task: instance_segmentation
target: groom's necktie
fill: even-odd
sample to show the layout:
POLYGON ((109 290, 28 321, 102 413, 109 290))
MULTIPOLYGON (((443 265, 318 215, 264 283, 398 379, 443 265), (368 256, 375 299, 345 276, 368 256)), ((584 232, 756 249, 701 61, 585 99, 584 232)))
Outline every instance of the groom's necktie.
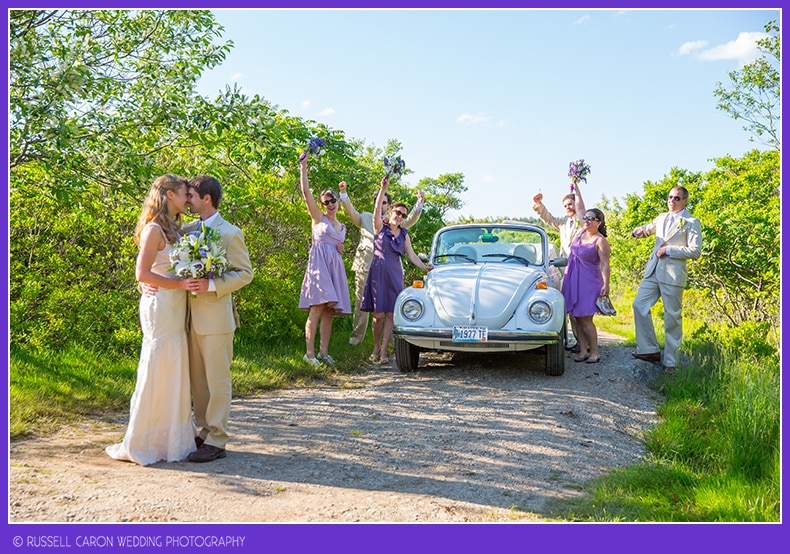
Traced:
POLYGON ((672 228, 674 224, 675 220, 675 216, 676 217, 674 213, 670 213, 665 222, 664 236, 665 235, 666 236, 672 228))

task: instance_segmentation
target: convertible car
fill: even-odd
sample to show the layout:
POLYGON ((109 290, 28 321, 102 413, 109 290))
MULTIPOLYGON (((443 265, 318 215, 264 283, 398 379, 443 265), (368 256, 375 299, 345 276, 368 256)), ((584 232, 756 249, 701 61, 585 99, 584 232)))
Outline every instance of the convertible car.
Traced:
POLYGON ((545 373, 556 377, 564 373, 566 325, 565 300, 550 276, 567 263, 565 258, 550 259, 550 247, 545 231, 538 226, 522 223, 501 223, 497 224, 469 224, 448 226, 438 231, 434 237, 429 260, 435 268, 421 281, 417 281, 401 292, 396 300, 393 330, 397 368, 404 373, 418 369, 420 351, 495 352, 511 352, 545 348, 545 373))

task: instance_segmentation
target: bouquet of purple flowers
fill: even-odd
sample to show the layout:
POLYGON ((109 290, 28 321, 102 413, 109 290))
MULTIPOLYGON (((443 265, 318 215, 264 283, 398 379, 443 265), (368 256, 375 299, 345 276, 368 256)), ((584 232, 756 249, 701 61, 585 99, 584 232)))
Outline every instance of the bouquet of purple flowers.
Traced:
POLYGON ((384 158, 383 161, 386 173, 386 177, 388 178, 393 175, 400 177, 405 169, 405 161, 399 157, 394 158, 384 158))
POLYGON ((327 142, 323 139, 318 137, 312 137, 309 141, 308 149, 310 153, 318 157, 326 153, 325 147, 327 142))
POLYGON ((583 158, 579 160, 570 163, 568 175, 571 179, 570 191, 573 192, 576 185, 582 181, 586 183, 587 181, 587 176, 590 172, 591 168, 587 163, 586 165, 583 158))

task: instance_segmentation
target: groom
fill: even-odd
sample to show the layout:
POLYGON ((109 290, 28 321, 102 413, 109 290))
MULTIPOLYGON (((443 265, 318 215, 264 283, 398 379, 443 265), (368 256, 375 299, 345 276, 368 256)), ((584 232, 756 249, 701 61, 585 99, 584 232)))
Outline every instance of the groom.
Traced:
POLYGON ((187 323, 190 375, 194 413, 199 432, 195 439, 198 449, 189 455, 188 459, 194 462, 209 462, 226 456, 227 430, 231 401, 231 382, 230 367, 233 355, 234 332, 238 325, 238 315, 233 306, 231 293, 250 283, 253 278, 253 271, 242 231, 222 218, 217 210, 222 196, 221 184, 214 177, 202 175, 192 179, 189 184, 188 204, 192 213, 199 214, 200 219, 184 225, 183 233, 195 232, 202 225, 216 230, 226 253, 228 267, 220 278, 200 279, 200 288, 196 295, 189 295, 187 323))

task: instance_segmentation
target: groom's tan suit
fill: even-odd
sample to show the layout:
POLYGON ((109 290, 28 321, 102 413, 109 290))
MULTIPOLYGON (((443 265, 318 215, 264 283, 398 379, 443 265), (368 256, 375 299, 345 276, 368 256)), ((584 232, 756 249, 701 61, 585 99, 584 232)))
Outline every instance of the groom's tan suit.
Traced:
POLYGON ((641 227, 644 236, 655 235, 655 245, 646 266, 643 278, 632 306, 634 315, 637 345, 635 350, 639 354, 649 354, 659 352, 659 347, 654 328, 651 313, 652 306, 661 298, 664 310, 665 344, 663 366, 673 368, 677 365, 679 348, 682 337, 682 296, 687 280, 687 259, 697 259, 701 253, 701 223, 684 208, 675 215, 674 222, 666 221, 672 214, 668 212, 659 215, 651 222, 641 227), (667 247, 667 254, 659 258, 656 254, 661 247, 667 247))
MULTIPOLYGON (((232 302, 232 293, 251 282, 254 276, 247 247, 241 230, 225 220, 218 213, 208 219, 208 225, 219 233, 229 266, 222 276, 213 279, 214 291, 200 292, 195 296, 189 295, 187 323, 187 330, 189 337, 189 361, 194 413, 200 436, 209 445, 224 449, 228 439, 227 429, 232 395, 230 367, 233 356, 233 345, 234 333, 239 324, 237 315, 232 302)), ((184 225, 183 233, 195 232, 202 223, 198 220, 184 225)))

